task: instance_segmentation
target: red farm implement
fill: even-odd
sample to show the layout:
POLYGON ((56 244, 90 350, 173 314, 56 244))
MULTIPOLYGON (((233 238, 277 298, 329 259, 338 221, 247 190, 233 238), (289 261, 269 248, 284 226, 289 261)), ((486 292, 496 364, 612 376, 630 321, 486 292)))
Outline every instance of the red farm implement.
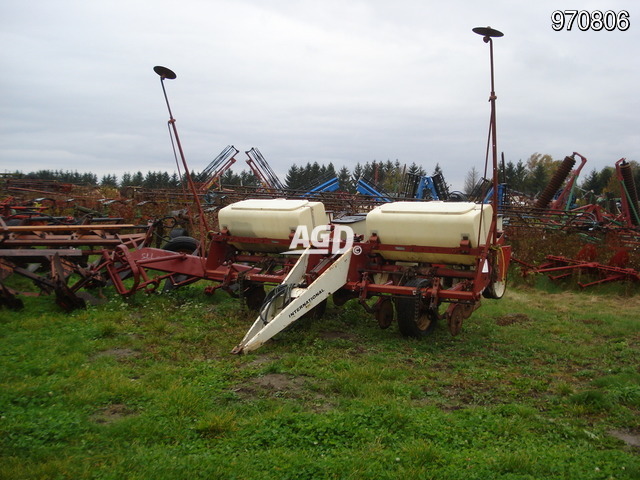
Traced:
MULTIPOLYGON (((506 243, 497 206, 497 149, 493 71, 493 38, 503 34, 486 26, 474 29, 491 47, 491 107, 490 138, 493 176, 495 194, 490 204, 466 202, 388 202, 352 219, 332 219, 320 200, 255 198, 232 203, 218 211, 219 229, 201 237, 199 244, 185 237, 172 240, 175 248, 163 249, 146 247, 133 249, 120 245, 102 254, 102 264, 118 292, 125 295, 154 290, 165 280, 175 287, 199 280, 214 282, 206 289, 209 293, 219 289, 242 298, 248 306, 258 311, 258 318, 233 353, 244 353, 255 349, 305 314, 321 313, 330 295, 338 307, 353 298, 375 316, 381 328, 387 328, 396 318, 402 334, 419 338, 430 333, 439 320, 445 320, 452 335, 458 334, 463 321, 479 306, 482 297, 499 298, 504 294, 511 249, 506 243)), ((164 80, 177 78, 172 71, 164 67, 154 67, 160 77, 174 135, 187 177, 191 183, 164 87, 164 80)), ((257 152, 253 151, 252 160, 264 169, 257 152)), ((198 212, 203 213, 193 186, 198 212)))
POLYGON ((323 309, 327 298, 332 295, 336 306, 354 298, 375 315, 381 328, 387 328, 394 318, 394 306, 401 333, 410 336, 422 336, 430 332, 441 317, 447 321, 452 334, 458 334, 462 323, 479 305, 481 297, 499 298, 504 294, 510 253, 499 226, 493 219, 492 206, 469 203, 419 202, 397 202, 377 207, 352 228, 329 222, 321 203, 304 200, 247 200, 222 208, 219 219, 223 230, 211 234, 206 257, 151 248, 132 250, 122 245, 103 254, 105 267, 120 294, 129 295, 141 290, 155 290, 164 279, 177 286, 203 279, 217 283, 207 288, 209 292, 221 289, 243 298, 248 306, 259 310, 259 318, 235 352, 251 351, 306 313, 323 309), (289 251, 295 236, 289 225, 292 221, 297 231, 316 232, 317 238, 309 237, 309 249, 289 251), (366 229, 366 235, 345 236, 360 228, 366 229), (400 242, 398 232, 402 230, 409 241, 400 242), (416 233, 414 239, 406 235, 407 228, 416 233), (370 306, 366 301, 377 297, 376 305, 370 306), (267 295, 265 285, 274 287, 267 295), (443 303, 450 304, 444 311, 440 308, 443 303))
POLYGON ((90 257, 101 256, 103 252, 119 246, 134 248, 150 243, 150 230, 146 228, 140 233, 140 226, 136 229, 134 225, 118 224, 57 224, 8 226, 3 220, 0 224, 0 303, 18 309, 23 305, 17 294, 26 296, 55 293, 57 303, 65 309, 70 310, 83 306, 86 299, 91 298, 87 292, 79 292, 82 288, 101 283, 101 275, 90 266, 90 257), (14 276, 26 278, 37 287, 37 292, 19 291, 7 284, 7 280, 14 276), (72 286, 68 286, 68 280, 74 273, 81 279, 72 286))
POLYGON ((640 222, 637 190, 631 165, 623 158, 615 163, 615 176, 618 188, 601 195, 595 203, 593 193, 589 192, 581 202, 586 204, 576 205, 574 192, 575 180, 587 159, 574 151, 572 156, 566 157, 554 174, 549 184, 540 195, 534 206, 527 206, 514 202, 501 206, 501 211, 508 219, 507 235, 517 254, 517 260, 523 267, 523 273, 544 273, 554 280, 579 276, 578 285, 583 288, 615 281, 636 282, 640 265, 640 222), (578 169, 569 174, 577 156, 582 160, 578 169), (615 190, 619 190, 619 197, 615 197, 615 190))

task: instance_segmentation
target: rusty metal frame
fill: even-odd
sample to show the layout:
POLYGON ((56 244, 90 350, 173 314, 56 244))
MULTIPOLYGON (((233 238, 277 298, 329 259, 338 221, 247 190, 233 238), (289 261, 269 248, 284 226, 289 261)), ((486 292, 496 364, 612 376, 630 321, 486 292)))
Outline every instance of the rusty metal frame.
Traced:
POLYGON ((20 295, 29 296, 55 293, 57 303, 63 308, 69 310, 84 306, 86 299, 91 299, 89 294, 80 290, 91 285, 104 285, 106 281, 99 269, 87 264, 90 256, 101 256, 104 252, 119 246, 128 249, 139 249, 151 242, 153 229, 150 225, 142 227, 126 224, 30 225, 7 226, 4 222, 0 222, 0 283, 4 304, 13 308, 21 308, 22 302, 15 296, 20 295), (29 279, 40 291, 38 292, 18 291, 6 285, 6 281, 14 275, 29 279), (40 274, 22 266, 35 263, 44 271, 40 274), (72 274, 78 274, 80 279, 72 285, 68 284, 72 274), (140 233, 120 233, 124 229, 141 229, 140 233))
POLYGON ((527 270, 533 273, 547 274, 557 272, 561 275, 549 275, 549 279, 556 280, 567 278, 577 271, 600 276, 600 279, 592 282, 578 282, 578 285, 583 288, 610 282, 623 281, 640 282, 640 272, 631 268, 622 268, 591 261, 585 261, 559 256, 550 255, 546 257, 547 262, 527 270))

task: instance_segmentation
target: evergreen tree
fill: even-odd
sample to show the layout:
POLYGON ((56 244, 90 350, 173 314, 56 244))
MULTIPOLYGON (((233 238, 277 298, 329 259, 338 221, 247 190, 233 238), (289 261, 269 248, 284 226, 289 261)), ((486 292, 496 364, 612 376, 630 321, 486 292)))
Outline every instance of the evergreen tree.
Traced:
POLYGON ((548 184, 549 176, 544 164, 542 163, 536 163, 532 171, 531 169, 526 176, 524 193, 534 196, 540 194, 547 184, 548 184))
POLYGON ((117 177, 114 175, 108 174, 103 176, 101 180, 100 185, 104 187, 117 187, 117 177))
POLYGON ((161 188, 165 189, 170 188, 170 177, 168 173, 169 172, 163 171, 160 176, 160 180, 161 188))
POLYGON ((156 172, 148 171, 143 180, 142 185, 146 188, 150 189, 157 188, 157 177, 156 172))
POLYGON ((339 186, 339 190, 343 192, 354 192, 352 179, 349 171, 346 167, 342 167, 339 171, 337 175, 339 186))
POLYGON ((363 168, 359 162, 358 162, 355 167, 352 174, 352 179, 354 186, 363 176, 363 168))
POLYGON ((362 175, 364 179, 373 181, 375 176, 375 166, 376 162, 375 159, 372 163, 370 162, 365 163, 365 164, 362 168, 362 175))
POLYGON ((511 190, 518 192, 524 192, 525 186, 525 181, 527 174, 527 170, 521 159, 516 165, 511 161, 507 162, 503 176, 503 182, 507 184, 511 190))
MULTIPOLYGON (((81 183, 83 183, 89 185, 98 185, 98 178, 96 174, 90 173, 86 173, 82 175, 81 180, 82 178, 81 183)), ((116 178, 114 174, 114 179, 117 184, 117 176, 116 178)))
POLYGON ((131 185, 136 186, 142 186, 144 181, 144 177, 142 173, 143 172, 138 171, 132 176, 131 181, 131 185))
POLYGON ((513 188, 513 183, 515 176, 516 171, 515 166, 512 161, 508 161, 505 166, 504 170, 502 173, 502 177, 501 181, 506 184, 513 188))
POLYGON ((515 172, 514 183, 513 188, 519 191, 524 190, 526 177, 527 175, 527 171, 525 166, 521 160, 519 160, 516 166, 515 172))
POLYGON ((259 183, 260 185, 258 178, 253 174, 254 173, 249 171, 243 170, 240 174, 240 184, 244 186, 259 186, 259 183))
POLYGON ((315 184, 322 178, 322 172, 321 168, 317 162, 314 162, 310 169, 310 170, 306 176, 306 182, 303 187, 305 188, 315 184))
POLYGON ((290 189, 294 189, 298 188, 299 184, 299 177, 300 173, 298 168, 294 163, 289 169, 286 175, 285 180, 285 186, 290 189))
POLYGON ((384 180, 383 187, 386 191, 390 193, 394 193, 398 194, 401 187, 402 179, 402 169, 398 160, 395 161, 395 163, 388 160, 384 165, 384 180))
POLYGON ((581 185, 582 189, 588 192, 592 192, 595 194, 601 194, 601 187, 599 179, 599 173, 594 168, 587 176, 581 185))
POLYGON ((424 171, 421 166, 420 168, 415 162, 412 162, 407 171, 407 174, 412 175, 423 176, 425 175, 424 171))
POLYGON ((131 185, 131 174, 127 172, 122 175, 122 179, 120 185, 123 187, 131 185))
POLYGON ((310 162, 306 162, 308 163, 303 167, 301 167, 299 176, 298 181, 297 188, 301 189, 308 185, 311 180, 312 180, 311 175, 312 166, 310 162))
POLYGON ((180 183, 180 180, 176 172, 173 172, 173 173, 170 180, 170 188, 175 188, 179 187, 180 183))
POLYGON ((223 174, 220 179, 220 183, 223 185, 235 185, 239 184, 240 180, 240 177, 230 170, 226 170, 223 174), (237 176, 237 181, 236 179, 237 176))

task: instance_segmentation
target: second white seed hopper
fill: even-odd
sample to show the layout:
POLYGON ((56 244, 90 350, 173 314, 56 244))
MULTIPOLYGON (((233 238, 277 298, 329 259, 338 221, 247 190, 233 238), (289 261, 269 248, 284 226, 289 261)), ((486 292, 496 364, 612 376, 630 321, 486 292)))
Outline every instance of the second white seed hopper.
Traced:
POLYGON ((468 239, 472 248, 486 244, 492 218, 492 207, 486 204, 482 205, 469 202, 450 202, 432 201, 430 202, 394 202, 378 206, 367 214, 366 224, 368 238, 375 233, 382 244, 397 246, 392 250, 382 250, 376 251, 385 259, 398 261, 469 265, 475 264, 476 256, 455 254, 413 252, 404 247, 410 246, 458 248, 462 240, 468 239))

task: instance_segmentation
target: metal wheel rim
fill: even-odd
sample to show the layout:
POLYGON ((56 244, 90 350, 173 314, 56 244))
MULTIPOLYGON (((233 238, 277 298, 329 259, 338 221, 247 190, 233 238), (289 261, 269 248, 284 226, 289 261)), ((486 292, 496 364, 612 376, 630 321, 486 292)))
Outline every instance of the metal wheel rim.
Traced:
POLYGON ((418 329, 422 330, 423 331, 427 330, 431 324, 432 320, 431 315, 426 311, 421 311, 414 320, 418 329))

